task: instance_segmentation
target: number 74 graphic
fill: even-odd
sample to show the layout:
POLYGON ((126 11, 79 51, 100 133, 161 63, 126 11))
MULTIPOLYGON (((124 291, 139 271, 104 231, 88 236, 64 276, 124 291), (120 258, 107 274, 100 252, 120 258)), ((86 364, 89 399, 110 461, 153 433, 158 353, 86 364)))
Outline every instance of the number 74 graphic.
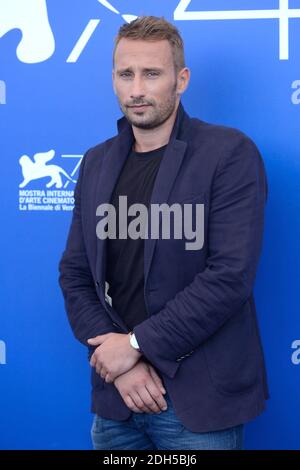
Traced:
POLYGON ((289 9, 289 0, 279 0, 278 9, 244 10, 203 11, 187 11, 187 9, 193 0, 181 0, 174 12, 174 20, 248 20, 271 19, 276 19, 279 23, 279 60, 288 60, 289 56, 289 19, 294 18, 300 18, 300 9, 289 9))

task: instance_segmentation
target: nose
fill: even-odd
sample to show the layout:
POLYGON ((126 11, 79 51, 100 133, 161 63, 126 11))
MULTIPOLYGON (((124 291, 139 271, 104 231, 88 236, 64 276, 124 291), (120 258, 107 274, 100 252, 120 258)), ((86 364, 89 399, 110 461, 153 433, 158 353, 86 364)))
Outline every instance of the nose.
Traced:
POLYGON ((133 99, 142 98, 145 96, 144 86, 141 77, 137 76, 135 76, 132 82, 131 94, 131 98, 133 99))

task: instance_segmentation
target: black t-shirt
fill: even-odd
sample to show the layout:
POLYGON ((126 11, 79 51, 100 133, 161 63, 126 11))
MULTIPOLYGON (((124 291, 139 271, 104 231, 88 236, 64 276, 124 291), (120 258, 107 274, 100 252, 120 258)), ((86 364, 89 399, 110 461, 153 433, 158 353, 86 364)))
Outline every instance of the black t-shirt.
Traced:
POLYGON ((107 268, 106 279, 109 284, 108 294, 112 299, 112 306, 121 317, 130 330, 148 317, 144 299, 144 242, 142 238, 133 239, 128 236, 128 225, 136 216, 127 216, 126 239, 119 239, 119 196, 127 196, 127 208, 136 203, 143 204, 148 208, 149 206, 154 183, 166 146, 151 151, 139 153, 132 150, 125 162, 111 198, 110 203, 115 207, 117 223, 116 239, 107 238, 107 268))

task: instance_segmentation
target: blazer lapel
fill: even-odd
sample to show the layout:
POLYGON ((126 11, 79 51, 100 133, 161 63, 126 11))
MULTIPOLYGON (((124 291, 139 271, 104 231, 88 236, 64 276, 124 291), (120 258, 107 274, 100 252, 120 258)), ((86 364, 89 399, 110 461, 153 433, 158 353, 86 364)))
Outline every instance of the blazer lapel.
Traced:
MULTIPOLYGON (((187 144, 184 139, 188 129, 187 122, 189 119, 187 115, 184 111, 182 106, 180 103, 176 118, 169 142, 166 149, 157 174, 152 193, 150 204, 158 204, 167 203, 169 195, 171 191, 185 155, 187 144)), ((144 252, 144 282, 146 287, 146 285, 157 240, 149 238, 145 239, 144 252)), ((149 221, 149 234, 151 229, 151 221, 149 221)))
MULTIPOLYGON (((98 221, 96 218, 96 208, 102 204, 109 203, 115 186, 123 166, 127 158, 133 143, 133 136, 131 128, 126 119, 123 118, 118 121, 118 126, 120 133, 113 142, 110 148, 106 151, 104 150, 103 162, 101 168, 95 199, 95 228, 98 221)), ((106 240, 102 240, 97 237, 97 245, 96 266, 97 280, 99 281, 101 288, 101 296, 104 304, 106 307, 105 294, 106 255, 106 240)), ((120 323, 120 318, 118 318, 118 323, 120 323)))

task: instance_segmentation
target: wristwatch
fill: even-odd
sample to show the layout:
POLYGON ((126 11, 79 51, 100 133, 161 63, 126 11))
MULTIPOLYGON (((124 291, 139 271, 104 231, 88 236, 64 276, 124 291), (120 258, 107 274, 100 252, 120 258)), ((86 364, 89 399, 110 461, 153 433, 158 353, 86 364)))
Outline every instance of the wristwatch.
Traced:
POLYGON ((141 352, 135 335, 133 332, 130 332, 130 343, 133 348, 140 352, 141 352))

